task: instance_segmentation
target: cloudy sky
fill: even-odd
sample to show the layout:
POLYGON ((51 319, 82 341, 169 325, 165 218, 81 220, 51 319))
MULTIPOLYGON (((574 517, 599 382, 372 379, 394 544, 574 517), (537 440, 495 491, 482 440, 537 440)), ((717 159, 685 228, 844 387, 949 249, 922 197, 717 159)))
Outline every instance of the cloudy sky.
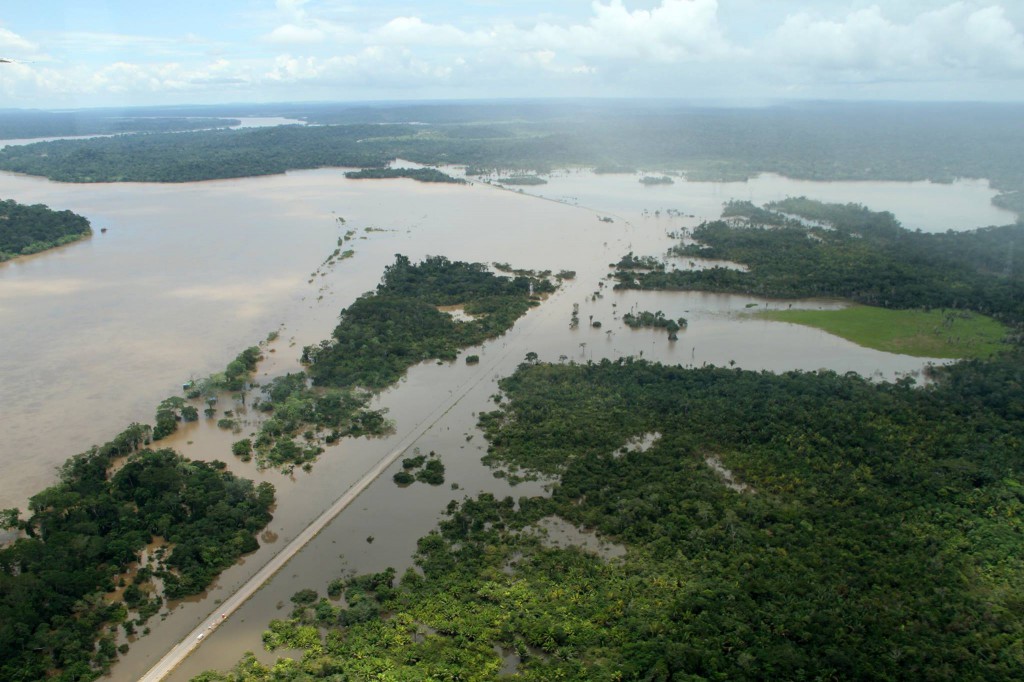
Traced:
POLYGON ((598 97, 638 96, 757 102, 793 98, 1024 100, 1024 3, 1019 0, 891 0, 873 3, 854 0, 306 0, 6 0, 0 6, 0 60, 0 104, 0 108, 236 102, 579 96, 598 97))

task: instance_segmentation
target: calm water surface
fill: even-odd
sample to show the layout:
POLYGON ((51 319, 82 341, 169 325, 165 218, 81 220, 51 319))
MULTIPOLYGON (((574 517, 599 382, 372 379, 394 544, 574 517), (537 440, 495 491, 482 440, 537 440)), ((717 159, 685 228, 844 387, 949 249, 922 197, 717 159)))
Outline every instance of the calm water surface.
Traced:
MULTIPOLYGON (((296 369, 301 346, 328 337, 340 309, 374 286, 396 252, 418 259, 433 254, 474 261, 507 261, 520 268, 577 270, 579 277, 519 322, 511 333, 472 351, 481 355, 481 365, 423 363, 377 400, 397 423, 397 434, 386 439, 346 441, 324 454, 311 473, 262 472, 229 456, 230 443, 239 437, 205 422, 187 425, 167 442, 191 457, 226 460, 237 473, 275 483, 280 501, 263 548, 223 574, 208 596, 176 605, 166 620, 151 619, 152 635, 137 640, 112 677, 133 680, 161 656, 164 650, 215 609, 214 601, 240 583, 408 434, 426 429, 413 447, 439 452, 449 471, 445 486, 397 489, 385 473, 259 593, 211 636, 173 677, 181 680, 205 668, 230 666, 244 650, 260 650, 260 635, 270 617, 287 616, 288 596, 302 587, 320 588, 343 571, 408 567, 416 539, 433 527, 447 500, 485 491, 516 496, 543 492, 541 482, 512 487, 478 463, 484 443, 474 427, 477 412, 487 408, 498 377, 511 373, 529 350, 547 361, 582 361, 629 355, 695 366, 708 363, 774 371, 827 368, 885 378, 918 372, 928 360, 871 351, 813 329, 745 317, 749 308, 788 306, 792 303, 717 294, 610 291, 609 265, 627 251, 660 255, 673 242, 666 233, 695 224, 697 218, 643 216, 643 209, 672 208, 711 216, 727 191, 710 200, 675 184, 675 202, 657 201, 632 176, 590 176, 598 185, 587 195, 577 173, 564 176, 585 208, 486 186, 423 185, 408 181, 349 181, 340 170, 317 170, 264 178, 170 185, 117 184, 71 185, 0 173, 0 197, 77 211, 90 218, 98 233, 84 242, 0 266, 0 398, 2 417, 0 507, 23 506, 28 495, 54 482, 54 469, 70 455, 105 440, 132 421, 151 421, 158 401, 179 391, 182 381, 220 370, 239 350, 281 330, 260 370, 261 378, 296 369), (689 328, 672 344, 661 331, 627 329, 619 318, 630 309, 662 310, 671 317, 688 317, 689 328), (321 270, 321 264, 347 229, 356 229, 355 257, 321 270), (568 329, 573 303, 580 305, 581 328, 568 329), (452 402, 451 409, 435 419, 436 407, 452 402), (587 327, 591 314, 603 328, 587 327)), ((989 208, 981 188, 943 186, 982 224, 989 208)), ((874 183, 857 183, 841 201, 864 201, 874 183)), ((907 196, 932 190, 912 182, 903 186, 907 196)), ((800 307, 837 307, 835 301, 801 301, 800 307)))
POLYGON ((990 201, 998 192, 990 188, 988 180, 960 179, 953 183, 856 181, 820 182, 793 179, 770 173, 761 174, 744 182, 687 182, 675 177, 675 184, 644 186, 638 180, 644 174, 595 174, 588 170, 558 171, 546 177, 548 184, 521 188, 526 193, 599 209, 638 213, 646 209, 650 211, 673 209, 705 219, 718 218, 723 202, 731 200, 747 200, 759 205, 784 198, 802 196, 827 202, 862 204, 873 210, 893 212, 906 228, 932 232, 969 229, 981 226, 1012 224, 1016 219, 1016 214, 992 205, 990 201))

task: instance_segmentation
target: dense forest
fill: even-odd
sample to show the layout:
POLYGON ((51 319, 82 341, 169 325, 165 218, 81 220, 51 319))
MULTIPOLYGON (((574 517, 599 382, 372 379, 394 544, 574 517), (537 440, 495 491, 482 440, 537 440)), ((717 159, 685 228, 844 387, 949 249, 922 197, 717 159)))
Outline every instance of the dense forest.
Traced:
POLYGON ((119 136, 86 140, 62 140, 0 149, 0 167, 13 171, 46 176, 58 181, 75 182, 139 181, 150 182, 179 182, 275 174, 299 168, 338 167, 381 167, 391 159, 379 140, 414 133, 416 128, 408 125, 404 131, 376 126, 348 126, 340 128, 285 126, 281 127, 119 136))
POLYGON ((1019 470, 1024 435, 1024 358, 1014 354, 991 362, 968 362, 938 371, 937 384, 921 389, 906 381, 886 385, 832 372, 772 374, 719 368, 683 369, 627 359, 583 365, 524 364, 501 384, 505 399, 498 410, 481 416, 493 465, 555 477, 551 498, 496 499, 488 495, 451 503, 438 531, 420 539, 415 569, 396 580, 393 571, 333 582, 327 593, 346 602, 302 594, 291 617, 274 621, 263 639, 269 647, 305 648, 304 659, 265 666, 249 657, 227 673, 207 673, 198 680, 387 679, 497 679, 505 671, 527 680, 1016 679, 1024 662, 1024 564, 1018 550, 1024 538, 1024 484, 1019 470), (624 558, 608 560, 576 548, 553 547, 534 530, 536 521, 554 515, 626 546, 624 558), (654 434, 651 448, 629 447, 631 440, 654 434))
POLYGON ((830 296, 848 298, 864 304, 893 308, 964 308, 1018 324, 1024 321, 1024 267, 1013 253, 1024 246, 1024 224, 931 235, 905 229, 889 212, 875 212, 858 205, 827 204, 800 198, 783 200, 761 209, 745 201, 727 204, 723 220, 704 223, 692 231, 696 244, 684 242, 670 251, 676 256, 729 260, 748 266, 748 272, 718 266, 702 270, 639 271, 619 264, 616 288, 666 289, 716 291, 782 297, 830 296))
POLYGON ((206 129, 238 125, 240 121, 235 118, 173 115, 165 109, 157 108, 152 110, 136 109, 127 110, 101 109, 57 112, 33 110, 10 110, 0 111, 0 140, 37 138, 46 137, 168 132, 206 129))
POLYGON ((530 102, 382 105, 275 105, 273 114, 306 119, 316 126, 118 137, 14 147, 0 151, 0 168, 76 182, 129 180, 171 182, 280 173, 290 169, 336 166, 379 167, 398 157, 426 164, 456 163, 481 169, 547 170, 568 165, 594 166, 607 170, 634 169, 685 170, 690 179, 743 179, 761 172, 775 172, 796 178, 819 180, 931 180, 948 183, 959 177, 988 178, 1001 193, 994 201, 1013 210, 1024 211, 1024 171, 1018 161, 1024 154, 1024 140, 1017 129, 1023 111, 1018 104, 810 103, 739 109, 700 107, 658 102, 530 102))
POLYGON ((421 168, 417 169, 403 168, 374 168, 372 169, 363 169, 359 171, 348 172, 344 175, 350 179, 378 179, 409 178, 420 182, 437 183, 466 184, 464 180, 455 178, 434 168, 421 168))
POLYGON ((162 607, 163 597, 178 598, 203 591, 219 572, 259 546, 254 535, 268 523, 275 490, 268 482, 256 486, 225 471, 223 462, 190 462, 171 450, 138 450, 151 438, 149 426, 133 425, 111 441, 72 458, 61 469, 59 483, 31 497, 28 518, 22 519, 17 510, 4 510, 3 526, 19 530, 19 538, 0 550, 0 679, 31 682, 49 677, 72 682, 99 678, 116 657, 115 638, 118 627, 131 634, 162 607), (131 577, 128 570, 154 540, 164 547, 131 577), (153 583, 159 579, 163 594, 153 583))
POLYGON ((320 385, 383 388, 399 380, 408 367, 427 359, 454 360, 461 349, 503 334, 533 305, 538 303, 540 295, 553 292, 555 287, 549 280, 522 276, 512 278, 493 275, 484 264, 450 261, 442 256, 430 257, 415 265, 405 256, 397 255, 395 263, 387 267, 377 290, 361 297, 341 313, 341 318, 332 339, 303 349, 303 361, 308 363, 314 383, 320 385), (460 321, 438 308, 461 305, 464 312, 474 318, 470 321, 460 321))
POLYGON ((521 174, 495 178, 495 182, 506 185, 515 186, 537 186, 547 184, 548 181, 536 175, 528 174, 521 174))
POLYGON ((84 217, 67 210, 55 211, 44 205, 26 205, 10 200, 0 200, 0 262, 22 255, 27 255, 79 240, 92 233, 90 222, 84 217))

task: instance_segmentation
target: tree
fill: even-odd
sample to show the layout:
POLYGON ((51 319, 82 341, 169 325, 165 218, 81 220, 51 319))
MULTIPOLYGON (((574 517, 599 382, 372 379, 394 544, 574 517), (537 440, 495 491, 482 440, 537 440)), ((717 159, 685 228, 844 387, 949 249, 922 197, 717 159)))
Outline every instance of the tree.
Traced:
POLYGON ((10 530, 28 530, 25 522, 20 517, 20 511, 16 508, 0 509, 0 528, 10 530))

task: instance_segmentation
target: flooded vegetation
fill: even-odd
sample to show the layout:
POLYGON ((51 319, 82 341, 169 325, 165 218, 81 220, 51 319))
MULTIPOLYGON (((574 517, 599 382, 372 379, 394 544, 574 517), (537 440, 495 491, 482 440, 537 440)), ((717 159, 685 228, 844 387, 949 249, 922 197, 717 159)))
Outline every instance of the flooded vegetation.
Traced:
MULTIPOLYGON (((693 222, 689 218, 632 216, 628 225, 596 222, 592 213, 478 186, 464 188, 345 182, 340 172, 324 170, 263 179, 174 186, 118 185, 61 185, 22 176, 0 175, 2 193, 26 203, 44 202, 69 207, 110 228, 108 233, 49 256, 34 256, 0 267, 0 316, 6 328, 1 397, 9 408, 4 449, 8 485, 2 491, 3 505, 24 507, 28 495, 48 485, 54 468, 85 442, 100 442, 133 421, 148 421, 157 403, 177 391, 183 381, 221 370, 237 352, 286 324, 267 362, 273 367, 298 369, 298 349, 329 337, 338 311, 378 283, 381 271, 399 249, 414 259, 442 251, 450 257, 477 261, 510 260, 539 269, 577 269, 578 289, 597 286, 610 263, 629 250, 658 254, 673 243, 665 234, 693 222), (307 285, 308 274, 336 245, 336 240, 354 227, 357 253, 307 285), (489 226, 487 241, 477 238, 481 224, 489 226), (338 213, 347 217, 348 226, 336 222, 338 213), (42 443, 33 434, 48 433, 42 443)), ((685 350, 653 346, 642 334, 624 348, 623 333, 592 338, 581 329, 576 338, 546 333, 530 347, 549 360, 564 354, 577 360, 645 350, 669 361, 724 364, 732 359, 746 367, 817 369, 835 362, 867 374, 910 371, 923 365, 880 354, 865 357, 827 335, 729 316, 755 299, 693 293, 676 296, 611 294, 594 302, 580 290, 571 300, 610 319, 636 304, 692 321, 685 350), (776 350, 753 353, 741 339, 752 332, 776 350), (799 344, 805 353, 790 352, 799 344)))
MULTIPOLYGON (((931 392, 827 372, 775 374, 719 369, 684 370, 631 359, 583 365, 524 364, 500 383, 505 403, 483 423, 496 459, 556 477, 549 496, 501 497, 488 493, 451 502, 437 528, 418 541, 415 570, 373 572, 345 582, 348 612, 306 608, 274 621, 264 639, 269 648, 302 646, 304 657, 287 664, 299 674, 329 669, 362 677, 401 668, 412 675, 473 674, 491 678, 513 661, 523 679, 638 677, 656 671, 700 670, 707 676, 764 677, 768 666, 788 677, 822 661, 845 677, 867 669, 883 677, 912 666, 924 673, 949 666, 999 678, 1012 677, 1013 660, 956 657, 956 647, 979 636, 991 642, 1023 626, 1016 610, 1000 607, 968 633, 943 624, 1006 602, 1016 544, 1004 534, 1014 522, 988 515, 988 506, 1016 488, 1000 479, 1012 471, 1016 440, 994 439, 972 475, 959 468, 962 450, 983 423, 1020 432, 1013 406, 974 404, 980 390, 1013 390, 1015 357, 989 365, 960 365, 943 372, 950 380, 931 392), (565 547, 543 535, 521 532, 534 526, 557 529, 592 528, 624 545, 626 552, 611 560, 581 548, 578 537, 565 547), (975 551, 936 550, 935 541, 947 536, 946 513, 983 531, 959 536, 975 551), (654 427, 662 434, 650 448, 611 457, 627 436, 643 437, 654 427), (832 633, 852 620, 853 648, 836 651, 832 633), (721 644, 742 637, 748 657, 731 656, 721 644), (883 654, 894 644, 916 652, 897 661, 883 654), (799 641, 780 641, 775 632, 781 624, 799 641), (897 627, 909 618, 916 624, 911 633, 897 627), (891 589, 878 591, 879 575, 884 575, 891 589), (974 576, 969 586, 961 582, 964 570, 974 576), (931 497, 940 487, 952 499, 931 497), (730 454, 708 457, 707 447, 730 454), (680 659, 671 653, 688 640, 680 659), (990 478, 978 491, 976 475, 990 478), (906 481, 936 478, 908 488, 906 481), (835 608, 836 593, 849 608, 835 608)), ((235 680, 271 670, 249 655, 231 672, 206 674, 202 680, 235 680)))
POLYGON ((828 203, 858 202, 876 211, 892 211, 907 229, 938 232, 1012 223, 1016 218, 1015 212, 991 204, 998 193, 984 180, 958 179, 948 183, 927 182, 846 181, 836 180, 828 182, 801 180, 772 173, 762 173, 742 181, 718 181, 694 177, 671 185, 637 186, 635 174, 606 174, 583 168, 558 170, 544 176, 548 184, 541 188, 523 187, 524 192, 570 204, 615 212, 624 215, 649 214, 651 218, 669 218, 675 213, 712 220, 720 216, 723 203, 733 200, 744 200, 760 206, 768 202, 801 196, 828 203))
POLYGON ((906 230, 891 213, 873 211, 856 204, 827 204, 798 197, 759 208, 745 201, 726 204, 726 213, 742 222, 721 220, 702 223, 692 231, 693 243, 688 240, 670 249, 674 255, 729 260, 749 266, 747 271, 724 268, 666 270, 663 265, 629 255, 618 264, 616 288, 718 291, 785 297, 833 296, 846 298, 863 304, 895 309, 958 307, 984 313, 1012 323, 1024 320, 1024 271, 1011 252, 1021 228, 1017 225, 955 233, 927 234, 906 230), (791 218, 790 214, 812 220, 810 224, 791 218))
MULTIPOLYGON (((506 457, 499 429, 487 441, 476 425, 480 413, 499 408, 497 380, 522 366, 566 368, 630 356, 698 369, 712 365, 778 372, 827 369, 888 380, 921 374, 933 360, 869 350, 820 331, 749 317, 750 310, 839 309, 847 304, 833 299, 776 299, 754 294, 612 290, 615 263, 626 253, 663 254, 700 221, 687 212, 647 212, 641 196, 653 190, 626 176, 618 179, 625 202, 612 197, 598 212, 485 186, 348 180, 342 171, 321 170, 269 178, 174 186, 96 185, 85 189, 17 176, 0 176, 0 188, 26 202, 53 198, 111 226, 109 234, 53 255, 0 266, 0 320, 15 331, 4 363, 4 404, 13 405, 11 439, 1 454, 9 464, 5 506, 24 506, 21 497, 48 485, 50 472, 85 435, 98 442, 123 423, 151 420, 155 406, 189 382, 221 371, 241 350, 266 337, 253 378, 267 392, 300 374, 303 350, 333 336, 339 310, 351 308, 394 264, 396 251, 407 255, 406 266, 438 254, 472 263, 500 260, 533 270, 515 276, 529 278, 548 271, 567 275, 553 294, 528 284, 523 298, 546 292, 547 299, 503 323, 500 331, 466 341, 477 363, 452 362, 459 354, 411 356, 399 384, 368 397, 364 409, 386 414, 395 430, 376 439, 329 438, 332 429, 315 428, 319 458, 313 474, 266 458, 267 470, 232 453, 237 442, 256 439, 266 421, 249 391, 244 406, 223 386, 208 418, 205 391, 170 408, 181 420, 159 443, 197 461, 223 460, 227 471, 278 488, 277 509, 258 550, 221 574, 199 601, 173 601, 145 625, 158 636, 136 638, 115 672, 137 678, 174 642, 214 613, 217 605, 380 460, 397 452, 394 462, 254 597, 213 630, 171 679, 182 679, 260 648, 262 632, 295 592, 308 586, 320 592, 340 575, 395 570, 391 587, 360 588, 385 611, 410 574, 417 538, 428 535, 452 498, 464 505, 484 494, 481 513, 501 519, 511 528, 563 517, 576 530, 601 526, 546 507, 504 510, 504 499, 544 499, 546 485, 565 485, 565 469, 506 457), (416 450, 440 453, 444 483, 396 489, 393 479, 416 450), (106 345, 74 345, 52 318, 66 310, 78 310, 62 324, 79 324, 90 339, 106 339, 106 345), (671 342, 663 329, 629 328, 649 317, 678 324, 671 342), (505 476, 480 463, 490 446, 505 476), (186 421, 182 407, 192 405, 200 415, 186 421), (42 428, 50 434, 45 444, 34 436, 42 428)), ((556 632, 526 634, 514 628, 494 641, 519 655, 518 670, 544 675, 560 660, 556 632)), ((637 442, 607 443, 606 456, 626 462, 672 447, 662 426, 652 423, 635 433, 637 442)), ((479 325, 499 309, 475 309, 463 294, 423 303, 449 325, 479 325)), ((597 567, 601 557, 576 559, 575 550, 537 542, 538 562, 597 567)), ((313 603, 298 616, 300 628, 341 617, 313 603)), ((420 569, 453 549, 440 547, 419 553, 420 569)), ((304 640, 280 625, 277 646, 291 647, 304 640)), ((551 458, 571 468, 577 452, 551 450, 551 458)), ((589 547, 587 539, 566 531, 562 544, 589 547)), ((412 617, 416 623, 436 623, 427 605, 412 617)), ((501 659, 489 644, 479 655, 500 668, 501 659)), ((669 258, 668 271, 689 268, 685 258, 669 258)), ((305 383, 286 392, 302 402, 305 383)), ((564 442, 585 443, 584 430, 564 442)), ((760 480, 743 467, 742 482, 760 480)))
POLYGON ((261 682, 327 680, 721 681, 808 680, 1019 680, 1024 664, 1024 171, 1024 10, 1007 0, 894 3, 726 3, 715 0, 595 0, 591 2, 344 3, 333 0, 155 4, 142 13, 8 2, 0 30, 0 200, 0 681, 261 682))
POLYGON ((347 172, 346 177, 350 179, 383 179, 408 178, 422 182, 435 182, 461 184, 466 181, 453 177, 433 168, 378 168, 347 172))

